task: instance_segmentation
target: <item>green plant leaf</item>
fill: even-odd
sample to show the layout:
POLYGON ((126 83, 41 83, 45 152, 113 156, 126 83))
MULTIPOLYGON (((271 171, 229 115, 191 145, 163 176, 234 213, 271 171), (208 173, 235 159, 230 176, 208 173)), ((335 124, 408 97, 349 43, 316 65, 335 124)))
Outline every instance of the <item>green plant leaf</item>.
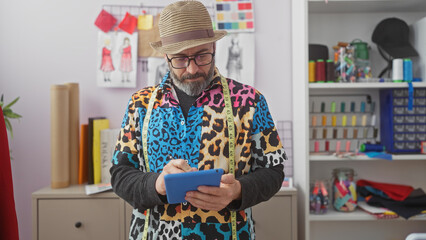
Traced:
POLYGON ((9 120, 7 119, 5 119, 5 121, 6 129, 10 132, 11 136, 12 139, 13 137, 12 126, 9 120))
POLYGON ((18 98, 15 98, 12 102, 8 104, 5 108, 9 108, 13 105, 18 101, 20 97, 16 97, 18 98))
POLYGON ((9 117, 7 116, 12 113, 14 112, 10 109, 8 109, 4 108, 3 110, 3 114, 5 117, 9 117))
POLYGON ((9 118, 18 119, 22 117, 22 116, 16 113, 12 112, 10 113, 9 113, 7 117, 9 118))

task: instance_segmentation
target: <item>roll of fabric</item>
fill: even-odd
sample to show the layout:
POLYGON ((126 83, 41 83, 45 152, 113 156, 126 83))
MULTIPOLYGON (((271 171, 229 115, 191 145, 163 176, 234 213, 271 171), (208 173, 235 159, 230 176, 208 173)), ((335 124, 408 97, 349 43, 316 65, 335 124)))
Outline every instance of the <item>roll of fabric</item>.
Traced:
POLYGON ((78 83, 68 83, 64 84, 68 87, 69 95, 69 146, 70 176, 70 184, 78 184, 78 174, 79 152, 79 94, 79 87, 78 83))
POLYGON ((51 188, 64 188, 69 186, 70 182, 70 172, 69 149, 69 141, 70 137, 69 130, 69 90, 67 86, 63 85, 52 85, 50 90, 51 106, 51 178, 51 188))

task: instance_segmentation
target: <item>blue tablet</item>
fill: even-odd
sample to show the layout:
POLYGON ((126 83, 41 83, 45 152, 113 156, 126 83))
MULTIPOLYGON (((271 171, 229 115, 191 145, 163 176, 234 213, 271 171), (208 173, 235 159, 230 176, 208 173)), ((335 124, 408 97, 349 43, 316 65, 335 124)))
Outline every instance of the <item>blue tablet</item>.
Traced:
POLYGON ((188 172, 173 174, 169 174, 164 176, 167 198, 168 202, 171 204, 177 203, 181 203, 185 202, 185 196, 188 191, 196 191, 198 186, 219 186, 220 184, 221 177, 225 171, 222 169, 211 169, 209 170, 203 170, 192 172, 188 172))

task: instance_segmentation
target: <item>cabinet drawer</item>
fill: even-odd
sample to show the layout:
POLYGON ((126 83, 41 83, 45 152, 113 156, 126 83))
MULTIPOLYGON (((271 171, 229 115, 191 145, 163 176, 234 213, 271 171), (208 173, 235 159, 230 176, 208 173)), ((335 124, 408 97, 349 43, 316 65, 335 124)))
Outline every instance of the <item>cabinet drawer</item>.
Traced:
POLYGON ((59 239, 63 240, 72 239, 87 240, 92 239, 115 240, 120 239, 120 219, 119 215, 120 203, 119 199, 38 199, 38 240, 55 240, 59 239), (81 227, 76 227, 77 222, 81 223, 81 227))
POLYGON ((255 227, 256 239, 262 240, 275 239, 281 239, 286 240, 295 239, 293 231, 295 231, 294 220, 295 216, 292 215, 294 206, 292 206, 292 198, 289 196, 275 196, 266 202, 263 202, 257 205, 252 208, 253 214, 253 218, 255 222, 255 227))

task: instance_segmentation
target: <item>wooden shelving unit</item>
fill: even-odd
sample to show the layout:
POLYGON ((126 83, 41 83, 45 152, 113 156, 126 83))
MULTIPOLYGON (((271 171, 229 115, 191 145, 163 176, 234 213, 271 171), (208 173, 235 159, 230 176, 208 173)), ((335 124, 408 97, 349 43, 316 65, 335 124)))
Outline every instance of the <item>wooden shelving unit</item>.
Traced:
MULTIPOLYGON (((416 216, 406 220, 402 218, 379 220, 361 210, 349 213, 335 212, 330 205, 328 214, 316 215, 309 213, 309 196, 310 182, 318 178, 329 179, 333 168, 338 167, 351 167, 358 173, 358 177, 379 182, 389 182, 409 185, 426 190, 426 155, 416 154, 395 154, 392 161, 380 159, 373 159, 363 156, 338 157, 331 155, 310 155, 309 131, 310 119, 309 103, 311 95, 325 95, 329 93, 348 94, 371 93, 377 96, 380 89, 407 88, 408 83, 378 82, 332 83, 308 83, 308 43, 326 44, 329 48, 339 41, 351 41, 358 38, 369 43, 374 78, 386 64, 380 56, 374 43, 371 42, 371 35, 377 23, 385 18, 394 17, 404 19, 408 25, 426 16, 426 1, 420 0, 328 0, 328 4, 323 0, 292 0, 292 49, 293 99, 293 118, 294 144, 294 184, 298 188, 299 212, 299 239, 313 240, 320 239, 336 240, 341 239, 349 240, 362 239, 404 239, 410 233, 416 231, 426 232, 425 216, 416 216)), ((414 88, 426 88, 426 82, 413 82, 414 88)))

